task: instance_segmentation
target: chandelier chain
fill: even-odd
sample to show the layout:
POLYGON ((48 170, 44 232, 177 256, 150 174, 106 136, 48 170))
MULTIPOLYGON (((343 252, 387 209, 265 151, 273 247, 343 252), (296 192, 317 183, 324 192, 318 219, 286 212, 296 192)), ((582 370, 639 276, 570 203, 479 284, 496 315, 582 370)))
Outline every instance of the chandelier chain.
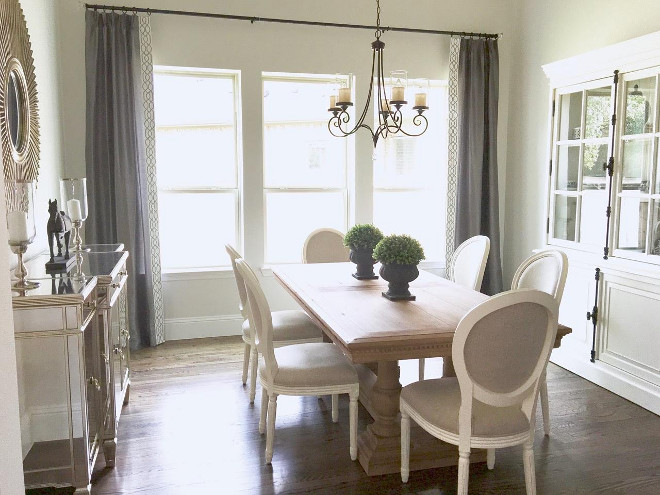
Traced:
POLYGON ((380 0, 377 0, 377 17, 376 26, 377 28, 375 32, 375 36, 378 41, 383 31, 380 28, 380 14, 381 10, 380 5, 380 0))

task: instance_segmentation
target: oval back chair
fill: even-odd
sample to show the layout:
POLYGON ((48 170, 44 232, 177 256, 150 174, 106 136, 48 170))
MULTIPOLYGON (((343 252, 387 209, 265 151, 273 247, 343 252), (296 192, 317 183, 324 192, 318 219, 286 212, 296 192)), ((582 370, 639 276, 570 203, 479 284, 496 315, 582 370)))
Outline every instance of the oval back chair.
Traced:
POLYGON ((344 262, 349 261, 349 248, 344 246, 343 242, 344 238, 344 234, 336 229, 328 228, 321 228, 310 233, 304 243, 302 254, 303 263, 321 263, 344 262))

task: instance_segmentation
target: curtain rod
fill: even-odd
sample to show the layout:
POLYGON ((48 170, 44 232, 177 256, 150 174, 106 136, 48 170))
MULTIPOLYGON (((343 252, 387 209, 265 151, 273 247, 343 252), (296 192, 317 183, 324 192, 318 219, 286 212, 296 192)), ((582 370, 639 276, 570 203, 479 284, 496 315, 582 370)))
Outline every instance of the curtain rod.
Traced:
MULTIPOLYGON (((119 11, 125 13, 136 13, 159 14, 178 15, 196 17, 214 18, 249 21, 252 23, 257 22, 291 24, 316 26, 375 30, 377 26, 363 25, 297 20, 291 19, 269 18, 200 12, 132 7, 85 4, 86 9, 97 10, 119 11)), ((424 29, 395 27, 380 27, 384 31, 417 33, 424 34, 444 35, 490 39, 498 39, 502 34, 496 34, 424 29)))

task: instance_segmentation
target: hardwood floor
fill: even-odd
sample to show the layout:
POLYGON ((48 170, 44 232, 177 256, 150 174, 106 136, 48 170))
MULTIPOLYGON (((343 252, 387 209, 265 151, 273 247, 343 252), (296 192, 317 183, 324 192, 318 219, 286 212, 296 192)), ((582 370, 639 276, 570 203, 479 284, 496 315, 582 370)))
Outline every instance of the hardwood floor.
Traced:
MULTIPOLYGON (((350 461, 348 431, 348 398, 340 399, 340 421, 332 424, 330 398, 280 397, 278 403, 274 457, 271 467, 264 463, 265 438, 258 433, 259 405, 248 404, 248 390, 241 385, 242 341, 233 337, 173 342, 134 353, 131 398, 121 417, 115 469, 106 469, 101 455, 94 474, 93 495, 130 494, 186 495, 191 494, 397 494, 442 495, 456 493, 457 469, 445 468, 411 473, 410 481, 403 486, 399 475, 368 477, 357 462, 350 461)), ((552 364, 548 371, 552 436, 543 438, 539 417, 535 450, 538 494, 660 494, 660 418, 653 414, 552 364)), ((485 463, 471 466, 469 484, 470 494, 525 494, 521 448, 498 449, 495 470, 487 471, 485 463)), ((406 383, 416 379, 417 361, 402 363, 402 381, 406 383)), ((442 360, 427 360, 427 376, 439 376, 442 360)), ((372 420, 361 406, 358 417, 361 430, 372 420)))

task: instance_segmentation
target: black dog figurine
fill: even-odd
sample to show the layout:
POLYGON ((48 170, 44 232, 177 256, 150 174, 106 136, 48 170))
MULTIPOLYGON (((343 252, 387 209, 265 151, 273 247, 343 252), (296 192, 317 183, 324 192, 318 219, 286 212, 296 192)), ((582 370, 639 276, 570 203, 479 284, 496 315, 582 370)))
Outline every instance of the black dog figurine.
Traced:
POLYGON ((70 258, 69 251, 69 241, 72 224, 70 217, 63 211, 58 211, 58 206, 56 198, 54 201, 49 200, 49 206, 48 211, 50 216, 47 225, 47 231, 50 254, 50 258, 49 263, 55 263, 54 246, 55 241, 58 249, 57 257, 62 259, 62 239, 64 240, 65 250, 64 258, 65 262, 70 258))

